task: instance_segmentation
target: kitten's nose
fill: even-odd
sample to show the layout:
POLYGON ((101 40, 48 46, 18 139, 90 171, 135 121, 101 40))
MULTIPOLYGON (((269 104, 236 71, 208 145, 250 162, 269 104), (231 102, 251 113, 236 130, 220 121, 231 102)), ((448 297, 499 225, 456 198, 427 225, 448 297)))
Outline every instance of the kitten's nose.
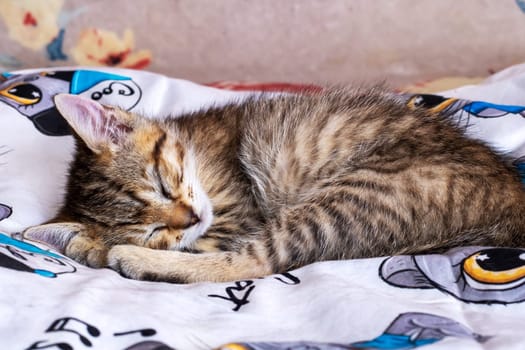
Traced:
POLYGON ((175 209, 168 226, 179 229, 185 229, 190 227, 200 222, 200 218, 194 211, 192 207, 187 205, 179 205, 175 209))
POLYGON ((188 214, 187 221, 183 228, 184 229, 188 228, 200 222, 200 218, 196 215, 192 209, 191 209, 189 213, 188 214))
POLYGON ((191 210, 189 224, 189 226, 192 226, 200 222, 200 220, 199 216, 196 215, 193 210, 191 210))

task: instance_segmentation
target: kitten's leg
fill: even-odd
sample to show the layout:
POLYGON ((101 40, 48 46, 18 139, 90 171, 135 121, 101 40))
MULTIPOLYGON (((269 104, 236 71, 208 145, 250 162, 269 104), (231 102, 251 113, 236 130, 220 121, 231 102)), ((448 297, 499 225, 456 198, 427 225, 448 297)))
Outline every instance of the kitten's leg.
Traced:
POLYGON ((316 191, 315 195, 306 199, 305 203, 284 207, 269 220, 261 232, 251 233, 244 243, 240 240, 242 236, 225 236, 222 241, 206 234, 204 239, 195 243, 196 249, 206 251, 199 254, 171 251, 162 251, 130 246, 116 246, 110 250, 108 260, 109 266, 131 278, 181 282, 222 281, 259 277, 274 273, 280 273, 318 261, 362 257, 372 255, 370 246, 377 245, 399 250, 404 247, 395 247, 396 241, 405 242, 406 238, 403 233, 410 232, 409 223, 404 217, 385 203, 362 197, 347 190, 348 183, 344 183, 345 191, 340 191, 332 189, 316 191), (383 222, 383 217, 390 213, 388 223, 383 222), (221 252, 208 252, 212 249, 225 250, 221 252))
POLYGON ((203 253, 193 253, 150 249, 131 245, 117 245, 108 252, 108 265, 131 279, 187 283, 209 281, 229 281, 250 278, 262 277, 274 273, 281 273, 320 260, 342 258, 347 248, 347 243, 341 244, 342 240, 333 236, 348 236, 349 223, 352 219, 349 213, 345 214, 336 207, 329 209, 320 198, 319 203, 311 202, 284 208, 274 219, 267 223, 261 232, 250 234, 251 238, 241 241, 240 237, 224 237, 223 241, 209 237, 196 242, 196 250, 203 253), (218 249, 223 251, 211 251, 218 249))
POLYGON ((99 268, 107 266, 107 255, 108 249, 100 239, 93 238, 88 229, 83 224, 70 222, 64 223, 52 223, 31 227, 25 230, 22 234, 24 238, 42 243, 52 247, 62 253, 78 262, 92 267, 99 268))
POLYGON ((117 245, 108 252, 108 265, 126 277, 141 280, 162 281, 176 283, 213 282, 231 281, 235 280, 262 277, 272 273, 271 266, 266 257, 264 247, 256 242, 246 244, 246 248, 236 252, 214 252, 197 254, 177 251, 157 250, 131 245, 117 245))

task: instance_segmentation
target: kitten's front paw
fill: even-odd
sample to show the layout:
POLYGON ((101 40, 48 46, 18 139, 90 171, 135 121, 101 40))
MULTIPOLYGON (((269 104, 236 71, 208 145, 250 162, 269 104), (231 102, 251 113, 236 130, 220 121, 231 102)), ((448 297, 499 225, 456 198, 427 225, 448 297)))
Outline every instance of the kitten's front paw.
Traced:
POLYGON ((79 234, 71 239, 65 250, 65 255, 73 259, 78 262, 93 268, 102 268, 107 266, 107 260, 108 248, 102 243, 79 234))
POLYGON ((83 224, 72 222, 60 222, 56 223, 52 223, 31 227, 25 230, 22 234, 23 238, 45 244, 55 249, 61 253, 78 262, 85 265, 96 268, 101 268, 106 266, 108 249, 100 239, 90 237, 86 228, 83 224))
POLYGON ((113 247, 109 250, 107 258, 108 266, 125 277, 138 280, 151 280, 152 278, 151 273, 147 271, 147 267, 151 264, 148 260, 148 255, 146 251, 147 248, 131 245, 118 245, 113 247))

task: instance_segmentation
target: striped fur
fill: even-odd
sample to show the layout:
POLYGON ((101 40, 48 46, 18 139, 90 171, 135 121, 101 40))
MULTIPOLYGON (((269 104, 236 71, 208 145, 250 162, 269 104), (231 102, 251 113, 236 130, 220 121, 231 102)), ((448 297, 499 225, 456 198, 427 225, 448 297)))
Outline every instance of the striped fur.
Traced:
POLYGON ((46 225, 29 229, 25 236, 42 238, 42 231, 68 238, 56 239, 67 255, 94 267, 110 266, 130 278, 177 282, 222 281, 258 277, 291 269, 322 260, 359 258, 421 252, 435 252, 462 245, 524 246, 525 196, 518 175, 500 157, 478 142, 466 138, 448 122, 424 109, 411 110, 393 95, 378 88, 368 89, 329 89, 318 93, 249 100, 241 104, 206 110, 175 119, 149 120, 87 101, 57 102, 57 106, 79 136, 77 155, 71 167, 65 204, 57 218, 46 225), (84 104, 97 111, 90 114, 109 130, 87 135, 74 113, 84 104))

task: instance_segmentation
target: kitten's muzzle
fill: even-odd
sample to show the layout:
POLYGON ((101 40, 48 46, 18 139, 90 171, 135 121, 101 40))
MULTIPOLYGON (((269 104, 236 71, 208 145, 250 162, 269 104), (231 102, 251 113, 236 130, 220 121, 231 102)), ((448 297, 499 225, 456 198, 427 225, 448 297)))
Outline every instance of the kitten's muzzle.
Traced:
POLYGON ((177 206, 174 211, 172 216, 166 226, 176 229, 186 229, 194 225, 195 225, 201 221, 199 216, 195 213, 192 207, 184 204, 177 206))

